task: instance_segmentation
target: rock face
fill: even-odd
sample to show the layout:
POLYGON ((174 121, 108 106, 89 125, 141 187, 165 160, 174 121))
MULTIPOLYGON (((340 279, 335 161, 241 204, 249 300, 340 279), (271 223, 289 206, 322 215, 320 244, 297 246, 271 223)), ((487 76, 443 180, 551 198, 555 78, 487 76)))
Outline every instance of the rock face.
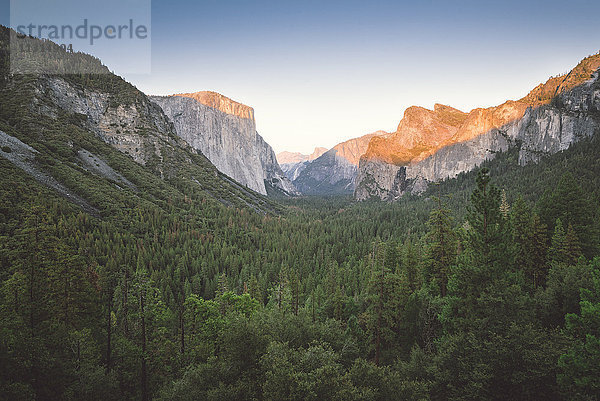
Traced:
POLYGON ((308 159, 308 155, 303 154, 298 152, 293 152, 283 151, 276 155, 278 162, 281 166, 285 164, 294 164, 303 162, 308 159))
MULTIPOLYGON (((265 202, 256 194, 220 173, 212 163, 177 134, 174 125, 160 108, 146 96, 133 87, 127 86, 117 93, 118 99, 115 99, 115 93, 93 90, 73 84, 60 77, 44 76, 36 80, 34 102, 32 108, 47 116, 53 116, 65 112, 71 115, 82 127, 121 152, 130 156, 134 161, 152 171, 159 173, 160 177, 166 179, 183 176, 195 182, 213 198, 229 205, 247 206, 261 213, 266 213, 265 202)), ((128 187, 137 192, 137 187, 98 156, 83 148, 78 150, 76 160, 80 167, 96 175, 107 178, 122 188, 128 187)), ((95 213, 85 203, 62 190, 60 185, 56 184, 40 175, 27 171, 37 179, 61 193, 90 213, 95 213)), ((276 174, 269 170, 276 161, 271 151, 270 158, 265 158, 265 168, 272 176, 276 174)), ((260 146, 269 147, 263 140, 260 146)))
POLYGON ((328 150, 326 148, 320 147, 316 147, 310 155, 305 155, 298 152, 290 152, 284 151, 277 154, 277 159, 284 173, 290 181, 294 181, 306 167, 311 162, 319 157, 328 150))
POLYGON ((283 172, 286 176, 292 183, 300 174, 306 167, 311 162, 307 161, 302 161, 300 162, 294 163, 280 164, 281 168, 283 172))
POLYGON ((438 149, 442 147, 456 135, 460 127, 467 118, 467 114, 448 106, 436 104, 433 111, 421 107, 413 106, 406 109, 404 116, 395 132, 389 135, 373 138, 369 144, 364 158, 371 159, 377 158, 388 163, 400 165, 405 164, 413 160, 421 160, 428 156, 438 149))
MULTIPOLYGON (((3 116, 12 115, 17 117, 3 125, 4 132, 0 131, 0 159, 6 160, 18 169, 90 214, 102 218, 113 212, 113 206, 136 207, 139 203, 144 210, 149 201, 159 207, 182 196, 185 203, 189 200, 187 190, 204 203, 217 204, 255 211, 261 214, 277 213, 279 207, 276 203, 238 183, 218 170, 208 159, 176 134, 174 125, 161 109, 139 90, 108 70, 98 58, 82 53, 69 53, 53 42, 30 38, 31 45, 51 64, 68 68, 79 67, 92 74, 46 74, 36 69, 37 57, 27 64, 34 73, 24 75, 11 73, 7 63, 0 62, 0 106, 3 116), (124 193, 123 203, 107 207, 110 195, 110 189, 124 193), (98 193, 97 188, 108 189, 106 194, 98 193)), ((11 49, 11 38, 16 38, 18 33, 0 25, 0 61, 6 61, 11 49)), ((237 108, 231 112, 243 114, 249 109, 237 108)), ((274 157, 265 163, 274 163, 274 157)))
POLYGON ((322 147, 315 147, 314 151, 310 155, 306 155, 298 152, 292 152, 284 151, 277 154, 277 159, 280 165, 287 164, 292 164, 301 162, 306 161, 311 161, 317 158, 327 151, 329 149, 322 147))
POLYGON ((361 159, 354 197, 359 200, 374 198, 385 200, 393 200, 408 192, 417 193, 424 190, 427 182, 451 178, 462 172, 471 170, 500 151, 506 150, 511 146, 519 146, 519 164, 537 162, 541 156, 565 150, 575 141, 600 131, 600 54, 586 58, 567 74, 549 79, 546 83, 539 85, 526 96, 516 101, 508 101, 498 106, 484 109, 475 109, 466 114, 446 106, 436 105, 433 111, 413 106, 407 110, 395 133, 388 136, 372 139, 365 154, 361 159))
POLYGON ((373 133, 357 138, 346 141, 335 146, 307 165, 301 170, 293 182, 296 187, 302 194, 313 195, 344 194, 350 194, 353 192, 360 158, 366 151, 370 140, 375 137, 388 134, 383 131, 378 131, 373 133))
POLYGON ((24 171, 40 183, 57 191, 60 195, 68 199, 79 206, 84 210, 94 216, 99 217, 99 211, 84 199, 76 195, 65 186, 49 174, 40 169, 35 162, 35 157, 40 152, 16 138, 0 131, 0 156, 8 160, 16 166, 24 171))
MULTIPOLYGON (((159 108, 140 93, 133 101, 114 104, 108 93, 79 88, 58 77, 48 77, 39 81, 40 88, 36 88, 40 98, 47 97, 50 103, 70 113, 76 113, 86 117, 83 125, 104 141, 124 153, 128 154, 137 162, 144 165, 155 160, 162 160, 162 148, 180 146, 185 143, 177 137, 172 124, 159 108)), ((52 107, 42 106, 41 111, 49 115, 54 115, 55 111, 52 107)))
POLYGON ((273 150, 256 131, 253 109, 214 92, 198 92, 163 97, 153 96, 149 98, 160 107, 173 123, 178 136, 204 155, 216 166, 218 170, 251 189, 262 194, 272 190, 291 195, 298 193, 278 164, 273 150))

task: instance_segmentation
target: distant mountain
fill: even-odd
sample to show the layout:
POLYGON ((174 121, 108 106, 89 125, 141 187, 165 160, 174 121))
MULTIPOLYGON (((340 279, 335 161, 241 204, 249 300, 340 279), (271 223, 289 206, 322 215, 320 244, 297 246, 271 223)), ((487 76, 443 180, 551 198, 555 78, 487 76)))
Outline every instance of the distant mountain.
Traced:
POLYGON ((284 173, 291 181, 295 180, 303 169, 311 162, 327 151, 327 148, 320 147, 316 147, 310 155, 305 155, 298 152, 290 152, 284 151, 277 154, 277 159, 284 173))
POLYGON ((292 152, 284 151, 277 154, 276 153, 276 157, 280 165, 287 164, 293 164, 302 162, 307 160, 309 156, 298 152, 292 152))
POLYGON ((277 159, 280 164, 289 164, 301 162, 306 161, 311 161, 317 158, 327 151, 329 149, 322 147, 315 147, 314 151, 311 154, 307 155, 297 152, 292 152, 284 151, 277 154, 277 159))
POLYGON ((379 131, 369 134, 343 142, 335 146, 311 162, 305 165, 302 169, 296 176, 293 182, 296 187, 302 194, 313 195, 350 194, 353 192, 360 158, 366 150, 370 140, 375 137, 388 135, 383 131, 379 131))
POLYGON ((250 107, 234 101, 218 93, 205 91, 167 96, 150 96, 151 100, 158 105, 173 122, 178 136, 204 155, 223 173, 251 189, 264 195, 273 192, 288 195, 297 194, 296 189, 282 171, 271 148, 257 132, 254 116, 254 110, 250 107))
POLYGON ((575 141, 592 135, 600 130, 600 84, 599 79, 600 53, 582 60, 570 73, 548 79, 546 83, 538 85, 526 96, 516 101, 510 100, 496 107, 474 109, 467 113, 442 105, 435 105, 434 110, 429 110, 419 107, 408 107, 396 131, 387 136, 373 138, 360 162, 355 194, 357 200, 373 198, 393 200, 407 192, 418 193, 425 189, 428 182, 441 180, 470 170, 512 146, 519 146, 519 163, 524 164, 537 161, 541 156, 566 149, 575 141))

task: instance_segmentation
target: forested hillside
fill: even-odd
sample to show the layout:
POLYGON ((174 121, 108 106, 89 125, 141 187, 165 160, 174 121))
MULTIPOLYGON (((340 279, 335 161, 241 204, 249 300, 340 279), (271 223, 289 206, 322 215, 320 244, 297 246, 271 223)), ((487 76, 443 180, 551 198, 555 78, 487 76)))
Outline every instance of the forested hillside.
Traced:
MULTIPOLYGON (((173 150, 169 159, 140 164, 87 131, 81 116, 61 112, 51 104, 39 105, 38 81, 45 77, 12 76, 4 70, 0 84, 0 130, 37 150, 31 167, 53 178, 87 204, 86 208, 9 161, 18 149, 7 142, 0 151, 0 398, 8 400, 458 400, 597 400, 600 387, 600 301, 599 216, 600 138, 593 137, 527 167, 519 167, 514 150, 498 155, 479 170, 439 184, 420 197, 406 196, 396 203, 371 202, 355 203, 348 197, 306 197, 275 202, 242 188, 220 174, 202 156, 186 150, 173 150), (82 148, 119 174, 109 178, 80 160, 82 148)), ((143 94, 116 76, 106 74, 65 77, 70 83, 110 91, 114 102, 144 102, 143 94)))
POLYGON ((503 167, 504 154, 491 164, 492 183, 482 174, 477 187, 467 176, 441 184, 442 203, 432 197, 406 199, 398 204, 369 203, 355 204, 344 198, 294 200, 279 216, 263 216, 251 210, 181 199, 146 210, 125 210, 99 219, 85 214, 2 160, 2 328, 2 385, 7 399, 153 399, 397 399, 398 393, 407 399, 505 399, 508 391, 511 399, 573 399, 572 394, 596 395, 597 345, 598 263, 589 261, 597 252, 597 199, 595 187, 596 140, 522 170, 503 167), (543 185, 545 173, 549 180, 588 159, 589 176, 565 175, 558 185, 543 185), (492 184, 509 181, 504 197, 492 184), (527 177, 540 176, 540 187, 528 185, 527 177), (460 199, 475 187, 469 207, 460 199))

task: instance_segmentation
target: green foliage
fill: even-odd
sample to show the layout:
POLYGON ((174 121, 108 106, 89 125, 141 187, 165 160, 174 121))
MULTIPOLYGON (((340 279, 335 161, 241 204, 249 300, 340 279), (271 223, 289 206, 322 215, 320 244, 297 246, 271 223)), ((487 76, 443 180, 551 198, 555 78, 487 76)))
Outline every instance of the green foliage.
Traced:
POLYGON ((439 286, 441 295, 445 296, 447 291, 448 279, 452 266, 456 263, 457 251, 457 238, 452 226, 452 219, 449 210, 442 205, 440 199, 438 199, 438 207, 431 212, 430 218, 428 223, 429 231, 426 238, 428 243, 427 254, 427 264, 426 281, 434 279, 439 286))
POLYGON ((510 259, 508 235, 508 219, 502 215, 500 207, 501 201, 501 192, 496 186, 490 183, 490 179, 488 168, 481 168, 476 180, 477 187, 473 192, 467 219, 469 226, 467 233, 471 252, 471 256, 473 265, 486 270, 491 279, 500 274, 501 270, 509 268, 510 259))
POLYGON ((591 201, 578 184, 574 176, 570 173, 566 172, 562 176, 556 187, 553 191, 547 191, 540 201, 541 219, 549 227, 555 227, 555 223, 560 219, 564 228, 571 226, 571 241, 580 243, 581 250, 585 256, 589 258, 597 252, 599 231, 598 220, 598 205, 591 201))
POLYGON ((337 354, 329 347, 321 344, 313 344, 305 349, 292 349, 285 343, 272 342, 269 346, 261 360, 261 364, 265 372, 265 380, 263 386, 263 396, 265 400, 329 400, 344 399, 342 392, 347 386, 341 373, 343 368, 339 363, 337 354))
POLYGON ((550 262, 556 264, 560 263, 572 265, 576 263, 577 259, 581 256, 581 251, 577 237, 571 224, 570 223, 566 232, 559 217, 556 221, 554 234, 553 234, 550 247, 548 250, 548 257, 550 262))
MULTIPOLYGON (((281 199, 276 202, 229 183, 205 158, 175 147, 142 166, 103 142, 86 128, 85 116, 65 112, 38 94, 47 76, 8 76, 6 64, 8 29, 0 30, 0 129, 38 150, 33 166, 56 179, 91 207, 83 210, 0 157, 0 393, 3 399, 69 400, 74 399, 254 400, 281 399, 406 400, 449 399, 592 399, 598 392, 598 261, 588 262, 598 251, 598 207, 600 196, 600 140, 582 140, 570 149, 524 167, 518 165, 518 148, 499 154, 476 171, 443 182, 420 197, 405 196, 396 203, 354 202, 347 197, 281 199), (134 184, 130 187, 84 170, 78 151, 89 150, 134 184), (554 178, 570 172, 556 186, 554 178), (46 114, 31 109, 37 103, 46 114)), ((107 93, 111 107, 125 104, 151 108, 143 93, 113 74, 84 74, 61 77, 76 87, 107 93)), ((76 55, 71 60, 102 68, 95 60, 76 55)), ((146 126, 139 134, 148 137, 155 134, 146 126)))
POLYGON ((574 339, 566 353, 560 357, 559 366, 561 370, 558 380, 564 393, 568 399, 577 400, 590 400, 597 399, 600 392, 600 338, 600 260, 595 259, 592 263, 593 288, 581 290, 581 312, 577 314, 567 314, 565 331, 574 339))
POLYGON ((548 265, 547 260, 547 228, 540 220, 539 216, 531 210, 522 197, 519 197, 513 207, 511 213, 512 237, 515 247, 515 266, 524 273, 528 285, 535 289, 544 283, 547 272, 548 265))

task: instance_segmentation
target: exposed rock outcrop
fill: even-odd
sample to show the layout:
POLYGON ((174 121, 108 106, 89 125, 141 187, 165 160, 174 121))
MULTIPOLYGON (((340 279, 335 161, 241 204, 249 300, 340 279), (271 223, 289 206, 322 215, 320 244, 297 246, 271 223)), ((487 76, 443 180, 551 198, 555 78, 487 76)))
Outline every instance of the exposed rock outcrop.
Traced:
POLYGON ((86 128, 93 132, 105 142, 110 144, 122 152, 128 154, 137 162, 144 165, 153 160, 162 160, 162 150, 166 147, 184 146, 184 142, 177 137, 172 124, 159 108, 140 93, 135 100, 115 104, 108 93, 79 88, 58 77, 48 77, 39 81, 40 86, 36 88, 38 95, 38 99, 47 99, 46 104, 42 103, 40 108, 42 112, 51 116, 56 114, 55 105, 65 111, 85 116, 83 123, 86 128))
POLYGON ((286 194, 297 194, 296 190, 280 168, 272 149, 256 131, 253 109, 214 92, 199 92, 169 96, 151 96, 151 100, 157 104, 172 121, 178 136, 204 155, 223 173, 251 189, 262 194, 267 194, 271 189, 286 194))
POLYGON ((280 164, 281 168, 283 172, 289 180, 293 182, 300 174, 310 163, 310 161, 307 160, 294 163, 280 164))
POLYGON ((395 132, 388 135, 371 139, 364 157, 368 159, 376 158, 390 164, 403 165, 414 160, 422 160, 443 146, 456 135, 461 126, 467 118, 467 114, 447 106, 436 104, 433 111, 421 107, 413 106, 406 109, 404 116, 395 132))
POLYGON ((83 210, 92 215, 98 217, 100 214, 98 210, 53 177, 39 168, 35 162, 35 156, 40 152, 16 138, 0 131, 0 157, 3 157, 28 174, 41 184, 52 189, 65 198, 81 207, 83 210))
POLYGON ((303 154, 298 152, 293 152, 283 151, 276 155, 278 162, 281 166, 285 164, 295 164, 303 162, 308 160, 308 155, 303 154))
POLYGON ((313 195, 344 194, 349 194, 353 193, 360 157, 364 154, 371 139, 378 136, 387 135, 385 131, 378 131, 373 133, 369 134, 343 142, 335 146, 310 163, 301 171, 293 182, 296 187, 301 193, 313 195))
POLYGON ((289 180, 293 182, 306 167, 311 162, 319 157, 329 149, 321 147, 316 147, 310 155, 305 155, 298 152, 290 152, 284 151, 277 154, 277 159, 282 170, 289 180))
MULTIPOLYGON (((190 190, 204 202, 218 202, 225 205, 251 209, 262 214, 276 213, 279 207, 276 203, 238 183, 219 171, 208 159, 176 134, 174 125, 159 107, 135 87, 109 71, 97 58, 81 53, 72 53, 52 42, 30 38, 31 50, 44 55, 45 61, 55 66, 91 72, 87 74, 48 75, 34 68, 32 75, 10 74, 8 62, 0 63, 0 108, 4 117, 12 115, 11 121, 6 120, 6 133, 0 132, 1 157, 92 215, 101 216, 114 210, 104 202, 110 200, 96 191, 87 191, 89 182, 96 188, 121 190, 128 201, 119 205, 133 208, 136 202, 157 202, 160 208, 164 202, 176 200, 181 194, 184 202, 190 199, 185 191, 190 190)), ((11 54, 10 42, 18 36, 14 30, 0 26, 0 53, 3 62, 11 54)), ((248 113, 248 108, 239 107, 230 111, 240 114, 248 113)), ((33 58, 28 67, 36 67, 37 59, 33 58)), ((267 163, 275 160, 274 155, 267 163)))
POLYGON ((369 144, 367 151, 360 161, 355 197, 359 200, 374 198, 386 200, 396 199, 408 191, 418 192, 423 190, 425 181, 435 181, 454 177, 462 172, 471 170, 500 151, 507 150, 509 146, 519 146, 519 164, 538 161, 541 156, 566 149, 574 142, 584 137, 592 135, 600 129, 600 84, 599 80, 600 54, 586 58, 567 74, 549 79, 546 83, 539 85, 526 96, 516 101, 508 101, 498 106, 484 109, 475 109, 467 114, 445 106, 436 105, 433 111, 415 107, 408 108, 395 133, 383 138, 374 138, 369 144))

